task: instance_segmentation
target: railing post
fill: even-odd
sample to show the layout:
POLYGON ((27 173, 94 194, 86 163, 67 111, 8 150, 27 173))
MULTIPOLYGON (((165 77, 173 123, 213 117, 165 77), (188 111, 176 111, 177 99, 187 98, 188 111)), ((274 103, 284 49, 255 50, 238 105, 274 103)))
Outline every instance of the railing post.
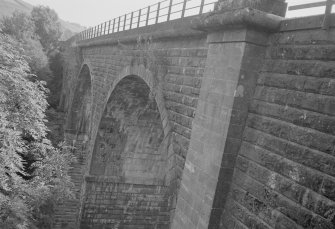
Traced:
POLYGON ((124 15, 124 20, 123 31, 124 31, 126 26, 127 14, 124 15))
POLYGON ((158 2, 157 9, 156 19, 155 24, 157 24, 159 19, 160 7, 161 2, 158 2))
POLYGON ((104 26, 104 36, 106 33, 107 21, 106 23, 105 21, 104 26))
POLYGON ((143 9, 140 9, 139 12, 137 26, 138 29, 140 25, 141 14, 142 10, 143 9))
POLYGON ((121 16, 119 16, 118 21, 118 25, 117 32, 119 32, 120 28, 120 22, 121 16))
POLYGON ((181 17, 182 19, 184 17, 186 8, 186 4, 188 0, 184 0, 183 5, 181 17))
POLYGON ((202 14, 203 12, 205 0, 201 0, 200 11, 199 9, 199 14, 202 14))
POLYGON ((103 35, 103 27, 104 23, 101 23, 100 36, 103 35))
POLYGON ((170 20, 170 16, 172 7, 173 0, 170 0, 168 11, 167 20, 168 22, 170 20))
POLYGON ((115 21, 116 19, 114 17, 113 22, 113 26, 112 33, 114 33, 115 27, 115 21))
POLYGON ((108 30, 107 34, 111 33, 110 32, 111 20, 109 20, 108 30))
POLYGON ((148 6, 147 11, 146 23, 146 27, 148 25, 150 13, 150 6, 148 6))
POLYGON ((130 25, 130 27, 128 28, 132 29, 133 17, 133 13, 135 12, 131 12, 130 25))
POLYGON ((333 4, 334 4, 333 0, 327 0, 326 5, 325 14, 322 26, 323 29, 328 30, 330 26, 330 17, 333 4))

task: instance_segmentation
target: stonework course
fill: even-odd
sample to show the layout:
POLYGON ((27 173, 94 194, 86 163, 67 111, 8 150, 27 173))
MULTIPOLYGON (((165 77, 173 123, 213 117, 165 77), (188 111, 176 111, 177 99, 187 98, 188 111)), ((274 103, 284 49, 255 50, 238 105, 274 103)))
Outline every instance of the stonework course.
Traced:
POLYGON ((77 192, 76 200, 58 206, 56 228, 81 229, 153 228, 192 229, 303 229, 331 229, 335 227, 335 64, 335 31, 332 27, 328 30, 321 30, 322 16, 317 16, 300 19, 283 19, 285 6, 284 1, 265 1, 266 5, 249 5, 244 1, 230 1, 222 0, 214 13, 167 22, 81 41, 71 40, 64 45, 64 81, 60 107, 67 113, 67 122, 64 128, 66 141, 75 147, 78 160, 70 170, 77 192))

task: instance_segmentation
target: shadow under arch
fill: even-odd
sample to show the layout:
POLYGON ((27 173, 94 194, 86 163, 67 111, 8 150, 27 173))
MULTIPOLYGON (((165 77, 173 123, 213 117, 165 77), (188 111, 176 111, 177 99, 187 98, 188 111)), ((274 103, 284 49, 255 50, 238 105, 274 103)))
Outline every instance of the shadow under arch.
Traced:
POLYGON ((70 110, 69 110, 66 122, 66 133, 76 135, 74 136, 83 135, 81 134, 87 135, 90 129, 91 121, 91 117, 92 109, 91 110, 92 103, 92 82, 90 69, 88 64, 84 63, 82 66, 78 76, 76 80, 76 85, 75 89, 71 103, 70 110))
POLYGON ((74 148, 73 152, 77 159, 78 160, 70 165, 69 174, 74 184, 76 198, 65 202, 56 207, 56 216, 59 220, 55 221, 54 228, 76 228, 80 212, 81 201, 80 196, 82 189, 82 185, 84 182, 83 172, 86 164, 87 152, 86 147, 88 146, 92 120, 91 121, 92 113, 92 77, 89 65, 88 63, 84 62, 81 67, 78 75, 75 81, 75 86, 74 91, 67 116, 65 126, 65 140, 68 145, 72 145, 74 148))
POLYGON ((122 226, 133 226, 140 225, 155 228, 160 225, 168 229, 169 221, 169 215, 168 200, 166 195, 167 169, 168 171, 167 161, 170 148, 170 136, 169 125, 167 121, 167 114, 160 89, 149 71, 140 66, 133 67, 125 68, 111 86, 107 101, 97 130, 89 168, 89 174, 86 178, 85 194, 81 218, 81 228, 100 225, 109 227, 122 226), (93 224, 94 215, 89 212, 94 212, 99 215, 104 213, 106 217, 102 217, 93 224), (115 214, 120 207, 123 211, 115 214))
POLYGON ((123 69, 118 76, 113 82, 109 90, 109 92, 107 98, 109 98, 117 85, 118 85, 120 81, 126 77, 131 75, 136 76, 143 80, 149 88, 153 98, 155 99, 160 115, 165 135, 168 135, 171 129, 168 119, 168 113, 166 109, 162 89, 158 79, 154 76, 152 72, 143 65, 130 65, 123 68, 123 69))

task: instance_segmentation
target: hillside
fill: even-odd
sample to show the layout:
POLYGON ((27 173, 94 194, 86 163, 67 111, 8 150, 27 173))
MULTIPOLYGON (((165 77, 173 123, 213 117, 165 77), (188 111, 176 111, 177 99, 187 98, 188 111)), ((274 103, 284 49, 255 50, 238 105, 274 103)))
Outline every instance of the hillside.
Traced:
MULTIPOLYGON (((24 12, 28 14, 30 13, 33 7, 32 5, 28 3, 21 0, 0 0, 0 19, 4 16, 8 16, 10 15, 16 10, 24 12)), ((63 39, 67 39, 73 35, 75 33, 77 33, 84 30, 86 28, 76 23, 73 23, 60 19, 60 22, 63 29, 64 33, 63 39)))

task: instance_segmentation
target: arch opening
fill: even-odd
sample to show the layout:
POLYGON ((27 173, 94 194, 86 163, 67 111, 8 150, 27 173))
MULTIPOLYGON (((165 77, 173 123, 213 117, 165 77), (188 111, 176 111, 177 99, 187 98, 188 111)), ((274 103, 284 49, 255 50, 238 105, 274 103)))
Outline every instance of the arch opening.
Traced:
POLYGON ((166 145, 163 141, 164 139, 164 134, 157 105, 154 98, 151 94, 148 86, 142 79, 136 76, 127 76, 118 83, 112 93, 108 101, 103 115, 100 124, 95 143, 90 171, 90 175, 114 178, 119 182, 153 184, 164 184, 165 165, 164 160, 166 145))
POLYGON ((92 108, 92 89, 90 69, 85 63, 81 69, 75 83, 74 93, 70 105, 65 126, 65 140, 67 144, 73 146, 73 152, 77 159, 77 161, 73 162, 69 171, 74 187, 76 198, 58 205, 56 209, 56 214, 57 220, 55 223, 55 228, 74 228, 77 223, 77 217, 79 213, 81 204, 80 196, 84 179, 83 173, 87 156, 88 138, 91 126, 92 108))
POLYGON ((83 65, 83 66, 80 72, 74 94, 70 111, 68 115, 66 127, 66 132, 78 135, 81 134, 87 134, 90 128, 90 121, 92 100, 91 79, 90 71, 87 65, 83 65))
POLYGON ((165 136, 159 110, 155 99, 145 81, 138 76, 130 75, 121 79, 115 87, 109 98, 102 116, 96 137, 89 174, 86 180, 87 184, 81 220, 82 227, 92 224, 95 215, 104 215, 94 222, 94 226, 133 226, 140 225, 150 227, 159 225, 164 226, 169 224, 168 205, 166 194, 166 186, 167 154, 169 143, 169 137, 165 136), (96 212, 93 216, 90 212, 96 212))

